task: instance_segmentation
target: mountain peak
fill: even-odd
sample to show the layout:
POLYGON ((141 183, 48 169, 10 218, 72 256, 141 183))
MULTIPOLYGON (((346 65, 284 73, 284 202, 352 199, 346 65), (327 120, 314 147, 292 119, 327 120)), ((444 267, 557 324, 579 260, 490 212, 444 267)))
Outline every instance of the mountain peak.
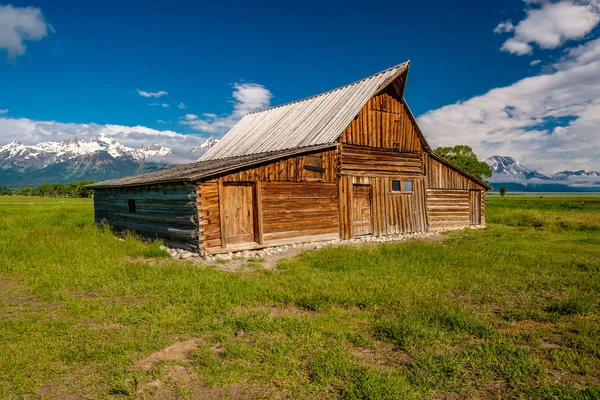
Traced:
POLYGON ((549 177, 536 171, 530 169, 521 164, 521 163, 512 157, 496 155, 484 160, 491 168, 493 173, 491 181, 497 179, 499 175, 509 176, 513 178, 524 180, 534 178, 546 180, 550 180, 549 177))

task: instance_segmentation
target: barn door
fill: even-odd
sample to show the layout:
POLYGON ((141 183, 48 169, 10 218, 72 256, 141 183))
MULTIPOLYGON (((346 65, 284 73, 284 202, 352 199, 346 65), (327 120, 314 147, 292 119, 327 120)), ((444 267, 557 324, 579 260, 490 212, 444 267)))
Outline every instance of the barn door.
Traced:
POLYGON ((253 186, 250 184, 237 184, 233 185, 223 185, 223 198, 220 200, 223 202, 224 224, 224 232, 227 246, 234 244, 247 243, 255 241, 254 217, 254 205, 253 186))
POLYGON ((481 204, 482 200, 481 191, 479 190, 470 190, 469 204, 470 216, 470 221, 471 225, 481 225, 481 204))
POLYGON ((372 227, 371 208, 371 185, 364 185, 354 184, 352 188, 352 202, 353 224, 353 236, 369 235, 373 233, 372 227))

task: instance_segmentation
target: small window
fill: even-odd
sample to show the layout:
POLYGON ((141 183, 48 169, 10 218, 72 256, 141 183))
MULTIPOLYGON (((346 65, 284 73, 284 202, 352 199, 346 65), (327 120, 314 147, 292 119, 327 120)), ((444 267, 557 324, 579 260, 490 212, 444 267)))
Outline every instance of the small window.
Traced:
POLYGON ((322 166, 322 157, 319 155, 307 155, 305 163, 304 168, 307 172, 306 171, 306 176, 307 180, 323 180, 323 174, 325 170, 322 166))
POLYGON ((129 212, 131 213, 135 213, 136 211, 136 205, 135 200, 131 199, 128 200, 128 204, 129 212))
POLYGON ((392 192, 403 193, 412 193, 413 191, 413 183, 414 182, 410 181, 392 180, 392 192))

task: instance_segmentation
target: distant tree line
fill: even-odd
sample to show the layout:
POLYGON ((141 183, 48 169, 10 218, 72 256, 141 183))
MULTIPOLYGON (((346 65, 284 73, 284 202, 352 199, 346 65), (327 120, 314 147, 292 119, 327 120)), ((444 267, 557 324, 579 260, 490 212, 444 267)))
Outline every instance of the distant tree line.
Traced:
POLYGON ((82 180, 84 181, 71 182, 67 184, 56 183, 50 184, 46 184, 36 187, 27 187, 20 189, 11 189, 6 187, 0 186, 0 195, 9 195, 34 196, 44 197, 67 198, 88 198, 92 196, 93 192, 92 190, 83 187, 96 182, 92 180, 82 180))

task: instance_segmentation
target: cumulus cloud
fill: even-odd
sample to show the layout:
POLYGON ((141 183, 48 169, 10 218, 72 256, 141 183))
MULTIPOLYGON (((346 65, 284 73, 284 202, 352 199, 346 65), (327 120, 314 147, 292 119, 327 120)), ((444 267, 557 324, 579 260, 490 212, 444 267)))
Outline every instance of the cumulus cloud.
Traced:
POLYGON ((522 79, 509 86, 493 89, 482 95, 428 112, 419 117, 419 123, 433 146, 448 146, 465 143, 471 145, 482 159, 495 154, 512 156, 547 174, 566 169, 597 169, 600 164, 600 136, 598 132, 600 119, 600 38, 578 47, 568 50, 564 58, 550 67, 547 73, 522 79))
POLYGON ((511 20, 507 20, 507 21, 502 22, 494 29, 494 33, 499 33, 512 32, 514 29, 514 25, 513 25, 511 20))
POLYGON ((218 115, 211 113, 203 113, 202 117, 192 114, 187 114, 181 119, 181 123, 190 126, 196 130, 213 134, 221 134, 225 133, 232 127, 245 115, 250 112, 259 110, 268 107, 273 96, 271 92, 262 85, 253 83, 235 83, 233 87, 232 99, 233 109, 231 113, 222 115, 218 115))
POLYGON ((143 97, 150 98, 159 98, 162 96, 168 95, 168 92, 164 91, 153 92, 149 92, 138 89, 137 90, 138 94, 143 97))
POLYGON ((6 50, 8 54, 8 61, 13 62, 19 56, 24 54, 26 50, 25 41, 38 41, 47 36, 49 31, 54 32, 53 28, 45 20, 41 10, 39 8, 29 7, 22 8, 9 5, 0 5, 0 49, 6 50))
POLYGON ((163 124, 168 124, 172 122, 170 121, 166 121, 162 119, 157 119, 157 122, 163 124))
POLYGON ((541 62, 541 60, 537 59, 535 60, 534 60, 530 62, 530 66, 534 66, 540 64, 541 62))
POLYGON ((525 1, 532 7, 526 10, 526 17, 516 25, 509 21, 502 22, 494 29, 494 33, 505 33, 509 32, 514 35, 505 41, 501 48, 504 51, 519 55, 531 54, 533 43, 543 49, 552 49, 560 46, 568 40, 581 39, 591 32, 600 22, 600 13, 598 0, 577 1, 573 0, 565 0, 560 2, 544 1, 525 1))
POLYGON ((183 103, 179 103, 178 106, 178 108, 182 110, 187 108, 187 106, 183 103))
POLYGON ((9 110, 7 109, 0 109, 0 115, 7 114, 9 110))
POLYGON ((92 123, 87 124, 67 123, 52 121, 37 121, 25 118, 0 118, 0 146, 15 140, 28 145, 32 145, 46 141, 61 141, 76 137, 81 139, 88 140, 101 133, 111 137, 129 147, 136 148, 155 143, 171 148, 176 154, 168 161, 178 163, 195 161, 198 157, 187 156, 187 152, 192 148, 207 139, 203 136, 195 134, 183 134, 169 130, 158 130, 142 126, 128 126, 109 124, 104 125, 92 123))

